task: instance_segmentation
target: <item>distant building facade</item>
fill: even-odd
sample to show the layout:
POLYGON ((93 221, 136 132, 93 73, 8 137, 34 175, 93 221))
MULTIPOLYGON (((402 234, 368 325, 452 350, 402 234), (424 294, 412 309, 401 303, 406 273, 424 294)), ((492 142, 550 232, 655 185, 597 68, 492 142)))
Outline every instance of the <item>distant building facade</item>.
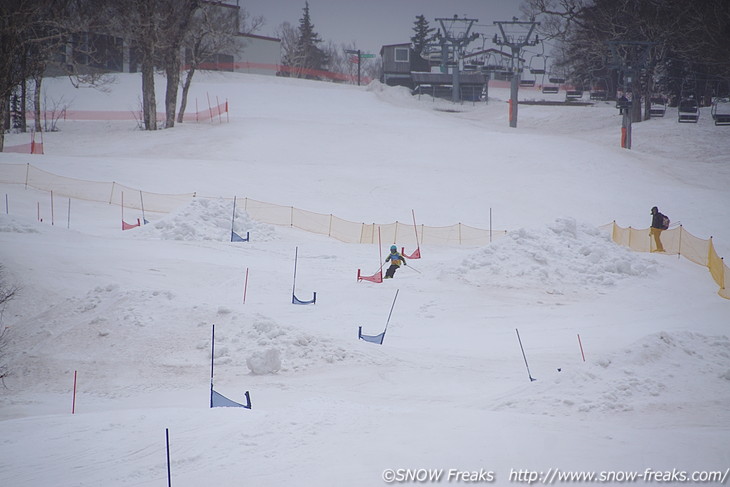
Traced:
POLYGON ((382 61, 382 68, 383 72, 381 82, 390 86, 404 86, 414 89, 415 87, 411 73, 415 71, 422 72, 430 72, 429 60, 424 59, 415 52, 410 43, 399 44, 385 45, 381 47, 380 54, 382 61))
MULTIPOLYGON (((131 38, 107 33, 86 32, 72 35, 64 47, 58 52, 49 65, 46 74, 50 76, 72 73, 77 74, 115 72, 135 73, 141 71, 141 57, 131 38)), ((200 69, 251 73, 275 76, 281 63, 281 40, 277 38, 239 33, 240 6, 211 1, 206 1, 207 6, 220 10, 225 15, 233 16, 234 41, 235 45, 230 51, 217 53, 202 65, 200 69)), ((183 64, 190 57, 183 52, 183 64)))
MULTIPOLYGON (((425 59, 413 50, 410 43, 383 45, 380 52, 383 64, 383 74, 381 80, 384 84, 391 86, 404 86, 409 88, 415 93, 429 94, 438 97, 449 98, 453 96, 454 76, 450 73, 440 71, 440 58, 425 59), (432 72, 432 68, 436 68, 438 72, 432 72)), ((480 60, 473 58, 468 62, 464 61, 464 69, 459 74, 459 99, 477 100, 481 98, 489 78, 489 74, 478 69, 477 64, 480 60)), ((449 71, 453 71, 454 67, 453 63, 447 63, 449 71)))

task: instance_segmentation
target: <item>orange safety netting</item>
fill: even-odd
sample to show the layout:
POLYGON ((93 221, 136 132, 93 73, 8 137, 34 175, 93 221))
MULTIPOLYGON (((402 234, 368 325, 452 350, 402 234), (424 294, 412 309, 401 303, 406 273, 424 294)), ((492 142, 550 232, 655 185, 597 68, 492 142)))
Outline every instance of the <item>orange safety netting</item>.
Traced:
MULTIPOLYGON (((87 121, 96 121, 100 120, 109 121, 128 121, 143 120, 143 113, 139 110, 130 110, 126 111, 112 110, 73 110, 65 109, 58 112, 54 112, 48 111, 41 114, 42 118, 64 120, 87 121)), ((214 105, 210 99, 207 100, 207 108, 199 107, 197 98, 194 102, 196 109, 194 112, 187 111, 183 116, 183 121, 200 123, 209 121, 213 122, 217 121, 222 123, 224 115, 228 122, 229 110, 228 100, 220 101, 216 96, 214 105)), ((161 122, 165 120, 166 114, 162 111, 157 111, 157 121, 161 122)), ((27 112, 28 119, 34 119, 35 115, 34 112, 27 112)))

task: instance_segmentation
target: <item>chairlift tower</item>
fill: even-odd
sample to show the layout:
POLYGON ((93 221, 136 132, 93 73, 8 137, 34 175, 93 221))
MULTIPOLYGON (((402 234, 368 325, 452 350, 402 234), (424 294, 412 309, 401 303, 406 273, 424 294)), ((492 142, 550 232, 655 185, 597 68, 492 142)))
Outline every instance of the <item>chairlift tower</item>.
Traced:
POLYGON ((632 114, 636 97, 633 94, 633 84, 639 76, 642 70, 647 67, 649 58, 650 48, 656 44, 655 42, 635 41, 607 41, 611 54, 611 60, 609 65, 620 72, 624 88, 624 100, 617 102, 617 107, 621 110, 622 116, 621 141, 621 147, 630 150, 632 141, 632 114), (626 92, 631 93, 630 99, 625 96, 626 92))
POLYGON ((479 37, 478 33, 469 34, 472 26, 479 19, 459 18, 456 14, 451 18, 437 18, 434 20, 439 21, 441 28, 433 37, 437 43, 441 46, 441 59, 442 67, 447 68, 447 63, 449 47, 453 53, 452 80, 452 101, 457 102, 461 101, 460 87, 460 57, 465 50, 468 44, 479 37), (457 22, 463 23, 466 26, 457 35, 452 26, 457 22), (446 22, 449 22, 451 28, 447 28, 446 22))
POLYGON ((520 76, 522 70, 521 53, 524 47, 537 45, 540 41, 537 34, 531 39, 534 29, 541 23, 533 21, 520 21, 514 16, 512 21, 494 21, 494 25, 498 25, 501 35, 501 40, 496 33, 493 39, 493 43, 499 46, 506 46, 510 48, 512 53, 511 58, 511 69, 512 73, 510 99, 509 102, 509 126, 515 128, 517 125, 518 103, 518 95, 520 76), (515 38, 514 35, 508 34, 509 30, 504 29, 506 26, 513 27, 517 27, 527 31, 526 35, 515 38))

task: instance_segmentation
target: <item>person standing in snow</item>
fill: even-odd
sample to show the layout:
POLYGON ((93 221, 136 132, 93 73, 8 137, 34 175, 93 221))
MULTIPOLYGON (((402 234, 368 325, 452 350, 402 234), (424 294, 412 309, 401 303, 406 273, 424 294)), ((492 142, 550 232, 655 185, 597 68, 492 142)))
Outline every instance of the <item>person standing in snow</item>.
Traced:
POLYGON ((664 229, 664 215, 659 212, 658 208, 655 206, 651 208, 652 220, 650 231, 650 237, 653 236, 656 248, 653 252, 665 252, 660 237, 661 233, 664 229))
POLYGON ((401 263, 404 265, 407 265, 404 257, 397 251, 397 247, 393 244, 390 248, 390 254, 386 257, 386 262, 390 261, 391 263, 390 267, 387 269, 385 277, 386 279, 393 278, 396 270, 400 267, 401 263))

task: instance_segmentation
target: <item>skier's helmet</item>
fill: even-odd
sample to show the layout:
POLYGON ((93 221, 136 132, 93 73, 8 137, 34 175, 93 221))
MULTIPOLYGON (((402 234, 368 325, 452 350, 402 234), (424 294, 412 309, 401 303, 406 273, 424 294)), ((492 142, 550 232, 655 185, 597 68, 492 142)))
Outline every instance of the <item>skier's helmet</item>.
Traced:
POLYGON ((390 248, 390 251, 393 252, 397 251, 397 247, 394 245, 393 244, 390 248))

